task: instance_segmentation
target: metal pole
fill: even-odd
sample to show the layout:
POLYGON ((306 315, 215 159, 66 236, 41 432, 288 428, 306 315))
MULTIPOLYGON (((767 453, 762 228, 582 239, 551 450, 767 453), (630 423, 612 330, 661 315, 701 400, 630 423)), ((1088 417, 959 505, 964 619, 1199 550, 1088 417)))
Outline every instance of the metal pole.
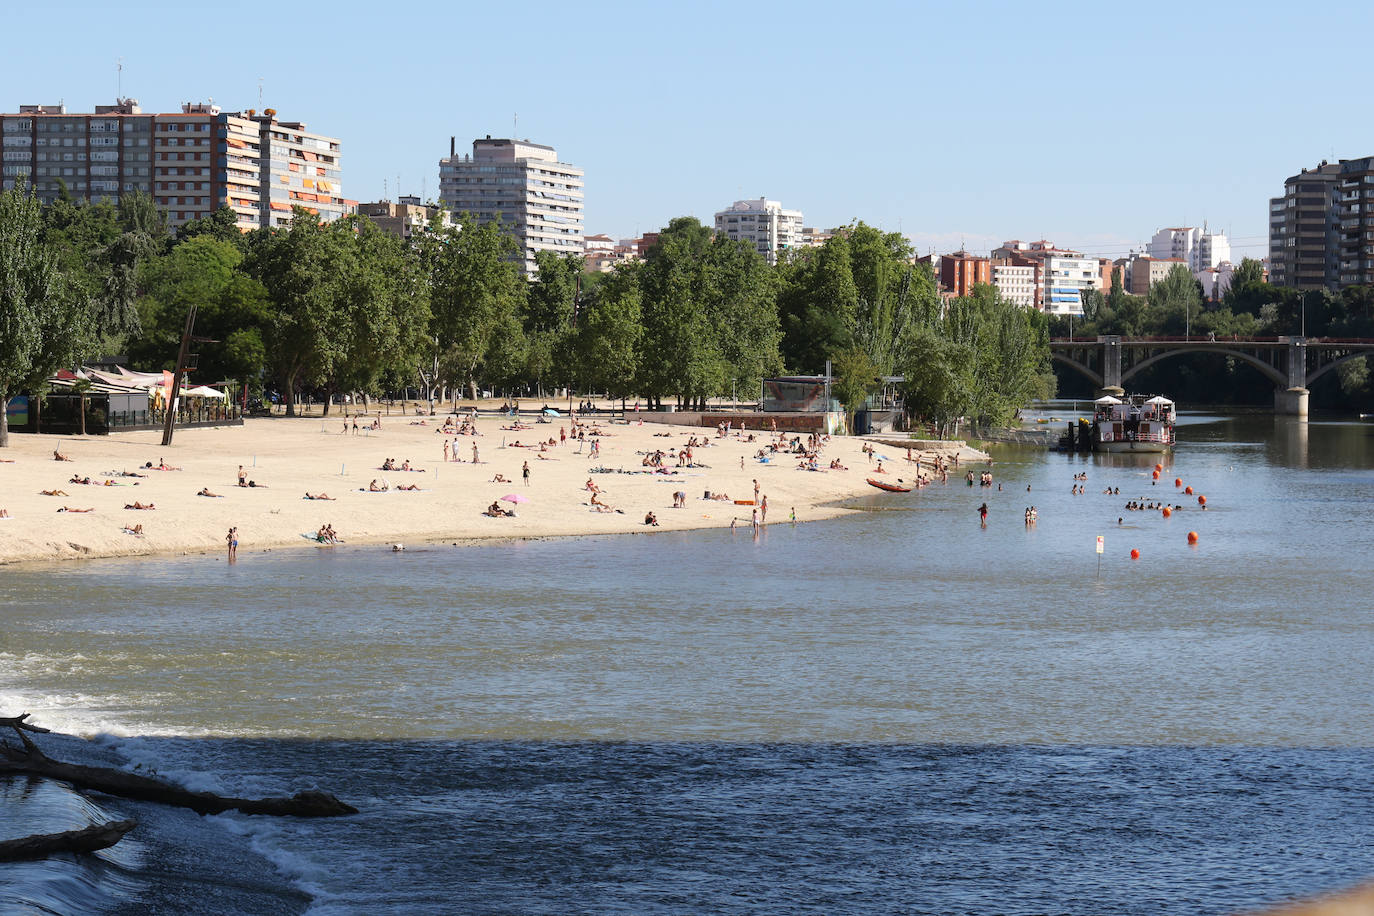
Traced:
POLYGON ((172 443, 176 409, 180 396, 183 370, 188 354, 197 306, 193 303, 189 309, 176 363, 171 388, 169 392, 161 446, 168 446, 172 443))

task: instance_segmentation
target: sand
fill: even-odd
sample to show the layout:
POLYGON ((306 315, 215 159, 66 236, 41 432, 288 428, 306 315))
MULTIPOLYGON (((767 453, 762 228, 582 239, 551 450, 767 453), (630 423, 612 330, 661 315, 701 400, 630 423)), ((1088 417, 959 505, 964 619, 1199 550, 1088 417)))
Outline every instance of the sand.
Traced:
MULTIPOLYGON (((754 479, 768 502, 767 522, 808 521, 847 514, 841 500, 878 493, 864 481, 875 474, 858 438, 836 436, 823 450, 822 467, 837 457, 848 471, 798 471, 795 457, 779 455, 766 464, 753 458, 770 436, 717 438, 715 428, 595 421, 604 435, 539 450, 523 447, 573 430, 566 416, 513 432, 506 417, 479 415, 477 436, 456 436, 459 462, 443 461, 443 443, 456 438, 436 431, 444 419, 381 415, 381 431, 343 432, 343 418, 253 418, 240 427, 176 430, 173 445, 163 449, 160 430, 87 437, 11 434, 9 448, 0 450, 0 506, 12 517, 0 520, 0 563, 167 553, 224 552, 227 529, 238 527, 240 561, 257 550, 317 547, 301 536, 329 523, 346 544, 403 544, 647 532, 750 525, 752 507, 732 500, 754 498, 754 479), (590 472, 596 467, 641 473, 644 451, 682 449, 690 435, 711 443, 694 450, 694 460, 706 467, 678 468, 675 455, 664 461, 671 474, 590 472), (510 493, 526 497, 513 518, 487 518, 482 510, 510 493), (589 505, 588 478, 604 491, 600 499, 621 512, 598 512, 589 505), (387 457, 424 469, 423 473, 379 470, 387 457), (389 492, 367 492, 373 479, 391 484, 389 492), (258 487, 237 486, 238 466, 258 487), (731 502, 703 499, 704 491, 729 494, 731 502), (686 508, 672 508, 675 491, 686 492, 686 508), (123 508, 134 501, 157 506, 150 512, 123 508), (592 438, 601 441, 600 458, 589 456, 592 438), (643 524, 650 510, 658 516, 658 529, 643 524), (305 500, 305 493, 330 495, 334 501, 305 500), (72 476, 89 477, 95 485, 69 483, 72 476), (53 460, 54 448, 73 459, 69 463, 53 460), (124 526, 143 525, 142 535, 124 533, 124 526), (57 489, 70 495, 46 497, 39 491, 57 489), (117 471, 139 472, 143 477, 108 476, 117 471), (471 463, 473 443, 479 448, 480 464, 471 463), (526 461, 531 471, 528 486, 521 479, 526 461), (180 470, 146 469, 163 462, 180 470), (401 484, 420 486, 419 491, 397 491, 401 484), (221 497, 196 496, 203 487, 221 497), (492 482, 498 472, 512 483, 492 482), (64 507, 94 512, 58 512, 64 507)), ((913 478, 912 467, 891 448, 877 447, 893 458, 883 479, 913 478)), ((963 461, 981 454, 964 448, 963 461)))

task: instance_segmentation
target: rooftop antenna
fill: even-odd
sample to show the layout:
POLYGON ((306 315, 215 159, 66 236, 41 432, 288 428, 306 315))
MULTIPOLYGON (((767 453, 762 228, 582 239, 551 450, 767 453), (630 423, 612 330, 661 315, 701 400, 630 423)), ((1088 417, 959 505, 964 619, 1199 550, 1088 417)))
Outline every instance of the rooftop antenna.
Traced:
POLYGON ((389 198, 388 196, 387 179, 384 177, 383 182, 384 187, 383 200, 388 200, 389 198))
POLYGON ((259 109, 261 110, 263 103, 263 86, 264 78, 260 76, 258 79, 259 99, 259 109))
POLYGON ((518 112, 513 114, 513 127, 512 138, 516 138, 518 135, 518 112))
POLYGON ((117 59, 117 101, 122 98, 122 56, 117 59))

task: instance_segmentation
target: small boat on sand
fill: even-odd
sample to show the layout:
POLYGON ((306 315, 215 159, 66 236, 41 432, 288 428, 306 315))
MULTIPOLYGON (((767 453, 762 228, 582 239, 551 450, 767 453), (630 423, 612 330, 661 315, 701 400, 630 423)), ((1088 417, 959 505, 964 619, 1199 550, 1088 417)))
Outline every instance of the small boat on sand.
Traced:
POLYGON ((912 488, 908 486, 881 481, 871 478, 867 478, 866 482, 872 486, 879 489, 890 492, 910 492, 912 488))

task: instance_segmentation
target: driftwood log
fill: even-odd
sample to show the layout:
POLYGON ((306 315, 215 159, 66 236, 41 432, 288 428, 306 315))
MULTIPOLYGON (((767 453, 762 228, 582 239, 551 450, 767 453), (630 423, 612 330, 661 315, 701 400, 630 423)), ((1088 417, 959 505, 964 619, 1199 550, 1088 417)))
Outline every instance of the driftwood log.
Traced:
POLYGON ((135 820, 120 820, 92 826, 83 829, 43 835, 37 835, 0 842, 0 862, 41 858, 61 852, 88 853, 113 846, 137 825, 135 820))
POLYGON ((70 764, 48 758, 24 732, 48 733, 48 730, 29 724, 26 713, 16 717, 0 718, 0 726, 12 727, 24 746, 18 749, 7 742, 0 743, 0 772, 26 773, 70 783, 78 787, 116 796, 189 808, 201 814, 214 814, 235 810, 248 814, 306 817, 328 817, 359 813, 357 809, 324 792, 306 791, 287 797, 245 799, 187 790, 162 780, 117 769, 70 764))

